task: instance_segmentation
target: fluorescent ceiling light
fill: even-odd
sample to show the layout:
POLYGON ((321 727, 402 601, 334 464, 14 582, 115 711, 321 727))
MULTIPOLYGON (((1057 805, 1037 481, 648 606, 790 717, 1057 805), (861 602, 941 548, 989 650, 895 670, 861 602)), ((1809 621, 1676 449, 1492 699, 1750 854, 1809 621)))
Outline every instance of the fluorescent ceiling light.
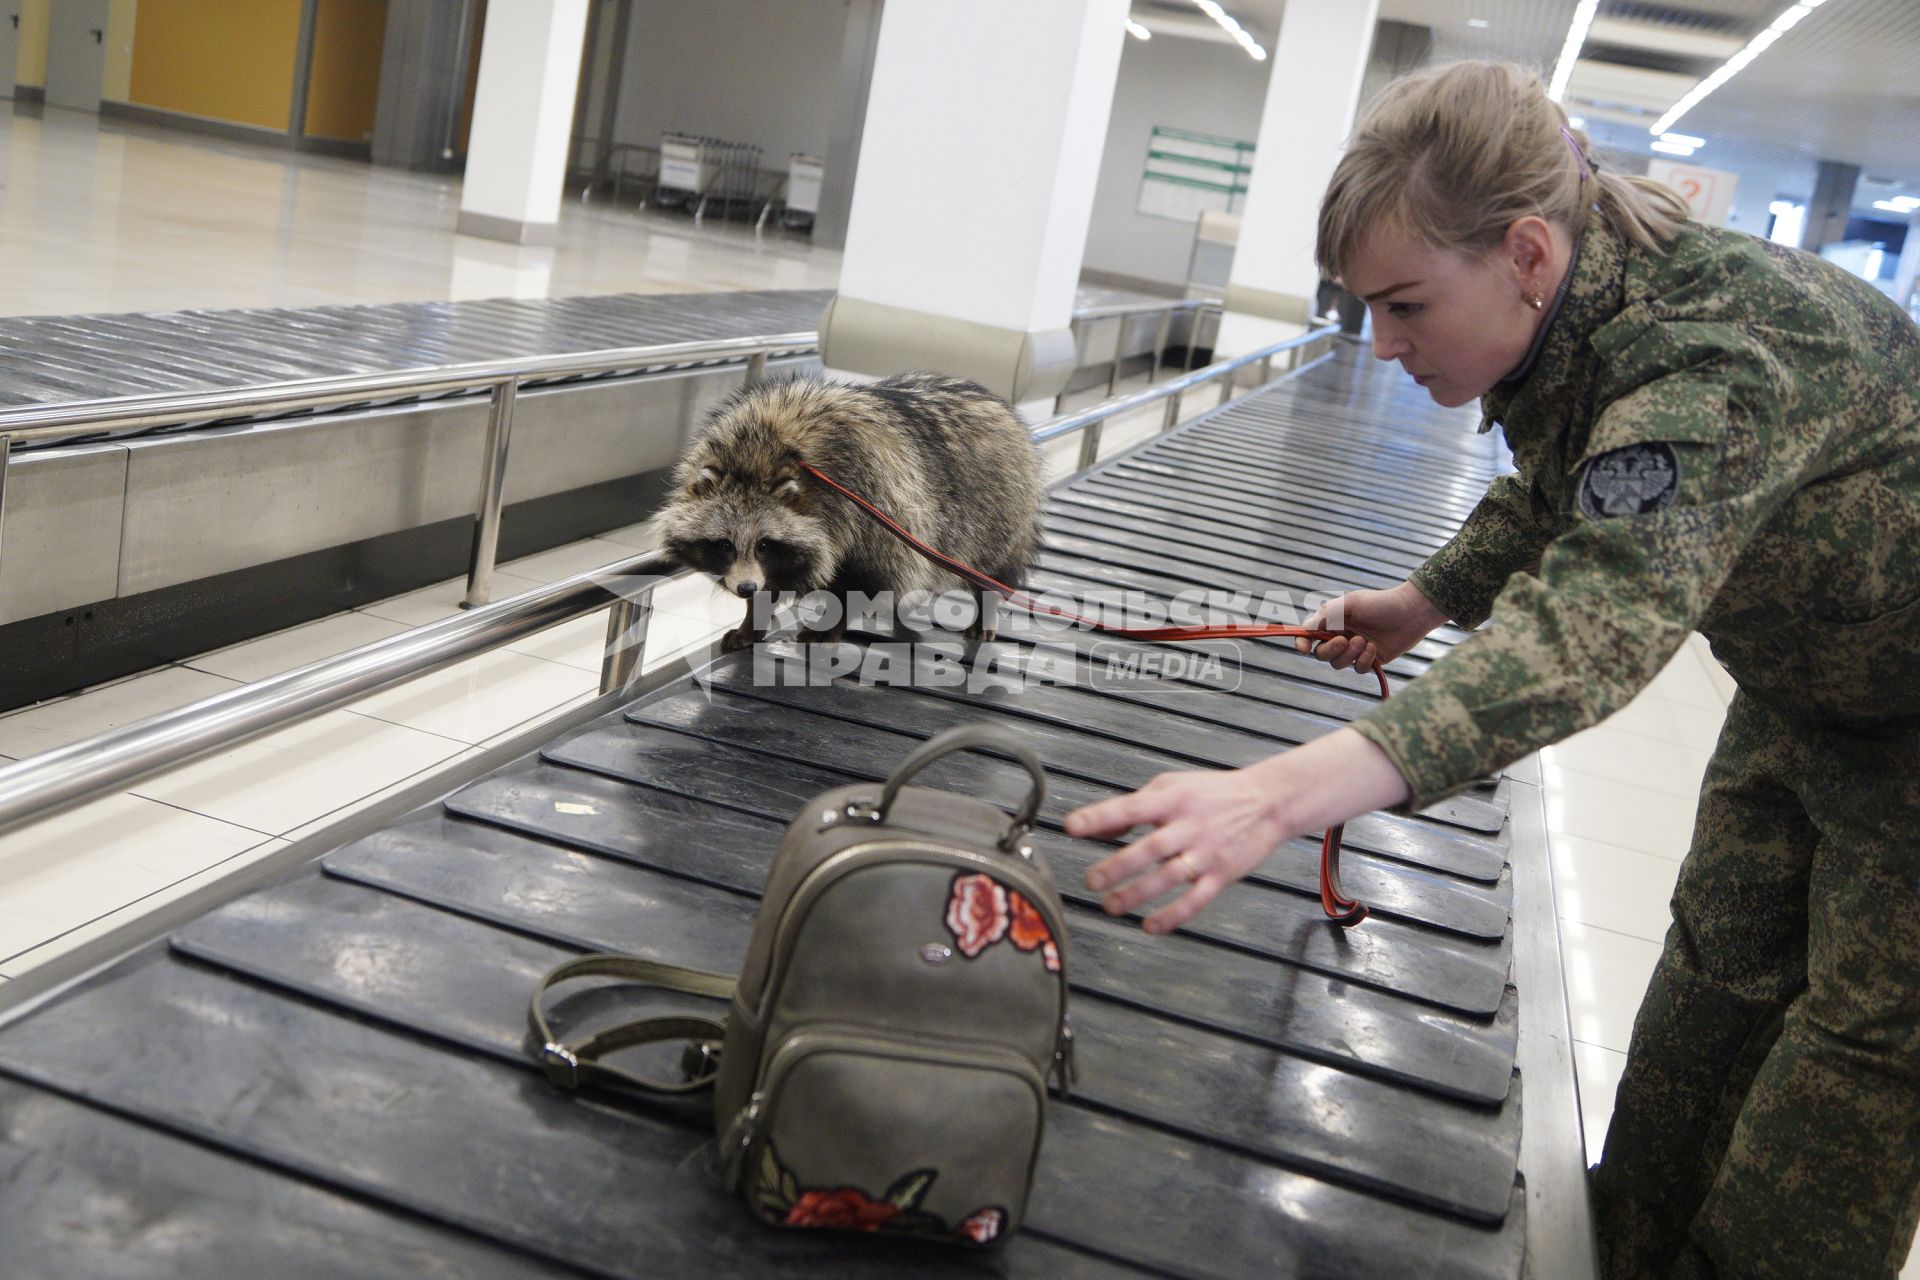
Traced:
POLYGON ((1568 121, 1569 127, 1576 129, 1584 129, 1586 125, 1586 118, 1579 116, 1569 116, 1568 121))
POLYGON ((1649 145, 1653 151, 1680 156, 1690 156, 1694 154, 1695 148, 1678 143, 1674 143, 1661 140, 1655 140, 1649 145))
POLYGON ((1780 14, 1774 22, 1674 104, 1648 131, 1656 135, 1664 134, 1696 105, 1728 81, 1826 0, 1802 0, 1780 14))
POLYGON ((1916 210, 1920 210, 1920 198, 1904 196, 1886 200, 1874 201, 1872 207, 1886 211, 1904 214, 1911 214, 1916 210))
POLYGON ((1467 20, 1467 26, 1478 29, 1487 29, 1490 25, 1489 20, 1482 18, 1471 18, 1467 20))
POLYGON ((1575 64, 1597 11, 1599 0, 1581 0, 1576 8, 1549 86, 1549 98, 1556 102, 1562 101, 1575 64))
POLYGON ((1669 132, 1661 134, 1661 140, 1667 142, 1685 146, 1696 149, 1705 145, 1705 140, 1699 137, 1669 132))
POLYGON ((1216 0, 1193 0, 1194 5, 1221 26, 1244 50, 1254 61, 1264 61, 1269 54, 1216 0))
POLYGON ((1152 33, 1148 28, 1136 21, 1129 19, 1126 24, 1127 33, 1135 38, 1144 41, 1151 39, 1152 33))

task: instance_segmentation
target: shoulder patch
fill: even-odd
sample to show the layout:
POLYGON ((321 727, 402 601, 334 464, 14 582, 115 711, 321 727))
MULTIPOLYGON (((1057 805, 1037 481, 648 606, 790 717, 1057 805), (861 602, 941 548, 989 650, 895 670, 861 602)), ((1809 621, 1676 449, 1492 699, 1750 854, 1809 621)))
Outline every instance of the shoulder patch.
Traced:
POLYGON ((1617 516, 1650 514, 1666 509, 1676 498, 1679 486, 1679 467, 1675 451, 1669 442, 1634 443, 1597 456, 1587 462, 1578 491, 1579 510, 1589 519, 1597 520, 1617 516))

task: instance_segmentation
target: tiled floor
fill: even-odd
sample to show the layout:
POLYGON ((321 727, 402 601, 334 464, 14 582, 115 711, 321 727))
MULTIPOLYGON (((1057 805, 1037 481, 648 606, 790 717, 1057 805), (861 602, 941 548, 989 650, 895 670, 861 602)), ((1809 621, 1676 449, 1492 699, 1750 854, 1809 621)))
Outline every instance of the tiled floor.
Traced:
MULTIPOLYGON (((520 248, 454 235, 458 182, 135 126, 99 127, 93 117, 51 109, 37 119, 0 110, 0 315, 634 292, 833 286, 840 256, 785 235, 758 239, 743 228, 569 202, 553 248, 520 248)), ((594 695, 604 622, 594 615, 230 751, 0 840, 0 981, 208 882, 594 695)), ((1588 1150, 1598 1156, 1631 1022, 1666 929, 1666 902, 1693 820, 1692 798, 1732 687, 1697 641, 1634 703, 1600 726, 1544 753, 1544 778, 1588 1150)), ((461 589, 452 581, 0 717, 0 756, 21 757, 451 614, 461 589)), ((739 606, 690 579, 661 591, 650 633, 649 664, 663 661, 738 622, 739 606)), ((645 545, 633 527, 502 566, 496 596, 619 559, 645 545)), ((1154 430, 1158 410, 1108 429, 1104 453, 1154 430)), ((1076 442, 1051 446, 1052 473, 1071 470, 1076 442)))
POLYGON ((555 246, 521 247, 454 233, 460 180, 189 134, 50 107, 40 116, 17 114, 0 98, 0 316, 223 307, 308 306, 449 299, 831 287, 839 280, 839 254, 779 232, 756 237, 747 223, 637 212, 631 207, 567 200, 555 246))

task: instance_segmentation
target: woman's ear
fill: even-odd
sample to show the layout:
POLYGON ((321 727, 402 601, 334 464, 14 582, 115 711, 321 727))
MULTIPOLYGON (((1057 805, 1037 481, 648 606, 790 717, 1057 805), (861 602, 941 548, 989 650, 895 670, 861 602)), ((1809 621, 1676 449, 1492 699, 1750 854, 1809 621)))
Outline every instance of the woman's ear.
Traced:
POLYGON ((1549 285, 1555 283, 1546 281, 1553 255, 1553 233, 1546 220, 1536 215, 1529 215, 1515 220, 1509 227, 1502 243, 1503 257, 1513 265, 1521 289, 1545 293, 1549 285))

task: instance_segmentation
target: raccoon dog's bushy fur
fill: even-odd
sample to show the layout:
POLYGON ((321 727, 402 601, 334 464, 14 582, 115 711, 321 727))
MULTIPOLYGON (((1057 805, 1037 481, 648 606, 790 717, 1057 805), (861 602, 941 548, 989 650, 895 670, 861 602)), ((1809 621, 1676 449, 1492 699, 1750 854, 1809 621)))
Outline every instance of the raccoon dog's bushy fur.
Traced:
MULTIPOLYGON (((1040 541, 1041 463, 1029 431, 1006 401, 971 382, 921 372, 860 386, 807 378, 760 383, 737 394, 714 410, 673 473, 674 489, 658 520, 663 546, 674 562, 710 574, 732 593, 749 598, 757 591, 863 593, 953 590, 961 580, 921 557, 845 498, 800 469, 803 460, 876 505, 919 539, 1013 587, 1032 564, 1040 541)), ((756 641, 750 599, 747 619, 724 642, 730 650, 756 641)), ((983 607, 969 635, 991 634, 992 608, 983 607)), ((812 637, 838 638, 837 627, 812 637)))

